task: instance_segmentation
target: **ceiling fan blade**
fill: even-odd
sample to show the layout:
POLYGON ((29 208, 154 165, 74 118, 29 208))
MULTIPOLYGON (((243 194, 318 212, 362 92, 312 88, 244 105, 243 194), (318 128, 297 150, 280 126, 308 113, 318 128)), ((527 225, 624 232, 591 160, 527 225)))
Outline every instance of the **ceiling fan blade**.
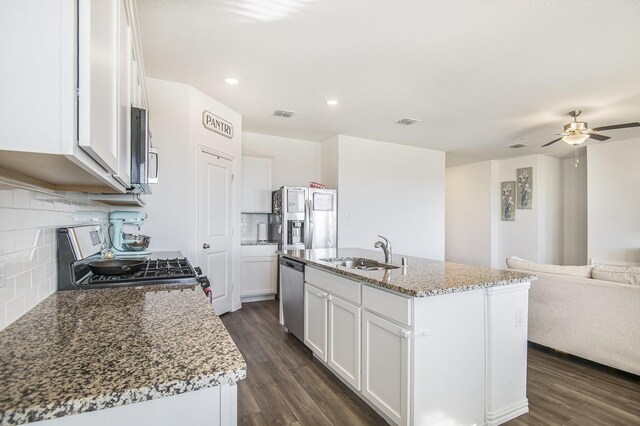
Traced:
POLYGON ((559 141, 563 138, 560 138, 556 139, 544 145, 541 146, 544 147, 545 147, 555 143, 558 141, 559 141))
POLYGON ((592 130, 597 131, 601 131, 619 129, 625 128, 640 127, 640 122, 634 122, 630 123, 620 124, 616 125, 604 126, 592 129, 592 130))
POLYGON ((610 139, 611 137, 606 136, 593 133, 592 133, 588 136, 591 138, 600 141, 604 141, 610 139))

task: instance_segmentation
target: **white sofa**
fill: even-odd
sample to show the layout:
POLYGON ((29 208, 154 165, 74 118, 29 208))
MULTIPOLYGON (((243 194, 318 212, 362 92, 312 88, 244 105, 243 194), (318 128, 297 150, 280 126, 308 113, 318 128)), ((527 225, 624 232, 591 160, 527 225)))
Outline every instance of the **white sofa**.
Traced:
POLYGON ((630 268, 626 271, 614 268, 613 279, 609 273, 611 268, 605 267, 593 270, 599 266, 578 266, 541 265, 515 258, 507 258, 507 266, 512 269, 530 273, 535 272, 538 276, 538 280, 533 282, 530 288, 528 338, 532 342, 625 371, 640 375, 640 268, 630 268), (590 278, 592 271, 597 276, 620 281, 635 282, 632 284, 590 278))

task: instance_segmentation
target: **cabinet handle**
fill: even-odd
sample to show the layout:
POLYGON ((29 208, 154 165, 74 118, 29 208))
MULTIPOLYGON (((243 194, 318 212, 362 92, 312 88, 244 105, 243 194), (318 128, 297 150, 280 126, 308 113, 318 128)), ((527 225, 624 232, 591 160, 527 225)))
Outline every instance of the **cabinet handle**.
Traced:
POLYGON ((401 337, 407 339, 410 337, 410 331, 406 330, 401 330, 400 333, 401 337))
POLYGON ((150 156, 154 156, 155 162, 155 176, 151 177, 150 175, 148 178, 148 183, 158 183, 159 173, 159 153, 157 148, 151 147, 150 147, 148 151, 150 156))

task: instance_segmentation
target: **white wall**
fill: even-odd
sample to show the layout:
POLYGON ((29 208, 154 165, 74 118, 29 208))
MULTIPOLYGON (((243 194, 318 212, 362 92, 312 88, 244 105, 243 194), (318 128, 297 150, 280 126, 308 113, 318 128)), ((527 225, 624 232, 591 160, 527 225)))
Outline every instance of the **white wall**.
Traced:
POLYGON ((517 168, 533 167, 533 180, 532 209, 515 209, 515 221, 501 221, 500 216, 500 203, 494 214, 497 218, 497 246, 493 248, 497 252, 496 257, 497 263, 492 266, 502 268, 506 268, 505 259, 509 256, 516 256, 533 261, 538 261, 538 212, 540 205, 540 171, 538 167, 538 155, 532 155, 523 157, 494 161, 496 172, 492 185, 494 190, 494 197, 499 200, 500 195, 500 184, 504 181, 516 181, 517 168))
POLYGON ((588 177, 588 257, 597 261, 610 260, 633 262, 640 262, 640 137, 629 140, 590 145, 587 149, 588 177))
POLYGON ((446 201, 446 260, 505 269, 505 257, 516 256, 537 262, 552 263, 563 263, 563 252, 562 161, 556 158, 542 155, 531 155, 511 159, 487 161, 447 169, 446 201), (501 221, 500 200, 501 181, 516 181, 517 168, 533 167, 532 209, 516 209, 515 221, 501 221))
POLYGON ((272 190, 285 185, 292 186, 308 186, 310 181, 321 182, 321 143, 317 142, 246 132, 242 133, 242 155, 249 155, 254 154, 272 157, 272 190))
POLYGON ((584 265, 588 263, 587 248, 587 165, 586 156, 581 156, 579 166, 575 168, 575 158, 563 159, 563 218, 564 232, 563 239, 564 259, 564 264, 571 265, 584 265))
POLYGON ((338 168, 339 160, 338 153, 339 136, 335 136, 322 142, 321 169, 321 181, 329 188, 338 188, 339 184, 338 168))
POLYGON ((475 163, 446 169, 446 198, 445 210, 446 214, 445 227, 445 257, 447 261, 491 267, 491 242, 492 217, 491 189, 492 177, 491 173, 492 165, 490 161, 475 163))
MULTIPOLYGON (((144 210, 148 213, 149 218, 145 224, 144 232, 152 236, 150 248, 155 251, 164 250, 180 250, 196 264, 200 262, 200 253, 198 241, 198 160, 200 151, 203 147, 218 152, 233 160, 233 173, 236 177, 241 175, 242 126, 241 115, 188 85, 156 79, 148 78, 147 85, 150 108, 150 127, 153 134, 153 144, 160 150, 160 184, 153 186, 153 195, 147 199, 148 203, 144 210), (234 137, 230 139, 204 128, 202 124, 202 113, 204 109, 231 122, 234 128, 234 137)), ((233 179, 233 228, 238 231, 234 233, 232 282, 236 280, 239 263, 240 229, 240 179, 233 179)), ((239 307, 239 291, 235 298, 234 309, 239 307)))
POLYGON ((152 185, 152 195, 145 198, 148 217, 141 232, 151 236, 150 249, 156 251, 179 250, 188 256, 190 248, 188 228, 195 227, 196 221, 188 222, 190 199, 189 188, 197 185, 194 177, 188 178, 189 151, 189 86, 155 79, 147 78, 147 88, 150 107, 149 119, 153 145, 159 148, 159 185, 152 185))
POLYGON ((5 282, 0 282, 0 331, 13 322, 57 290, 57 254, 56 227, 75 226, 89 223, 94 224, 106 224, 109 208, 89 201, 85 194, 55 193, 0 178, 0 263, 5 269, 5 282))
POLYGON ((444 152, 340 135, 338 143, 338 194, 339 218, 338 223, 339 247, 358 247, 372 249, 379 233, 392 241, 394 253, 411 255, 440 260, 444 260, 444 193, 445 179, 444 166, 445 156, 444 152))
POLYGON ((538 187, 538 204, 537 208, 538 222, 538 250, 537 261, 541 263, 558 264, 564 264, 563 254, 563 212, 562 197, 564 185, 563 180, 563 164, 561 159, 544 155, 538 155, 537 179, 538 187))

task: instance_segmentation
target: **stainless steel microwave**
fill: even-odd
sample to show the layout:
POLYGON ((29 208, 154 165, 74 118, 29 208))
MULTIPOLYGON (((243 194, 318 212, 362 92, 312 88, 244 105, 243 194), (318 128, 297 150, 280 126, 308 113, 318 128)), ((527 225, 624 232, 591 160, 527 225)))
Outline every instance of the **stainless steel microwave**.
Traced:
POLYGON ((147 110, 133 107, 131 107, 131 179, 132 191, 147 194, 151 194, 150 184, 158 183, 159 157, 158 149, 152 146, 151 140, 151 136, 148 125, 148 115, 147 110))

